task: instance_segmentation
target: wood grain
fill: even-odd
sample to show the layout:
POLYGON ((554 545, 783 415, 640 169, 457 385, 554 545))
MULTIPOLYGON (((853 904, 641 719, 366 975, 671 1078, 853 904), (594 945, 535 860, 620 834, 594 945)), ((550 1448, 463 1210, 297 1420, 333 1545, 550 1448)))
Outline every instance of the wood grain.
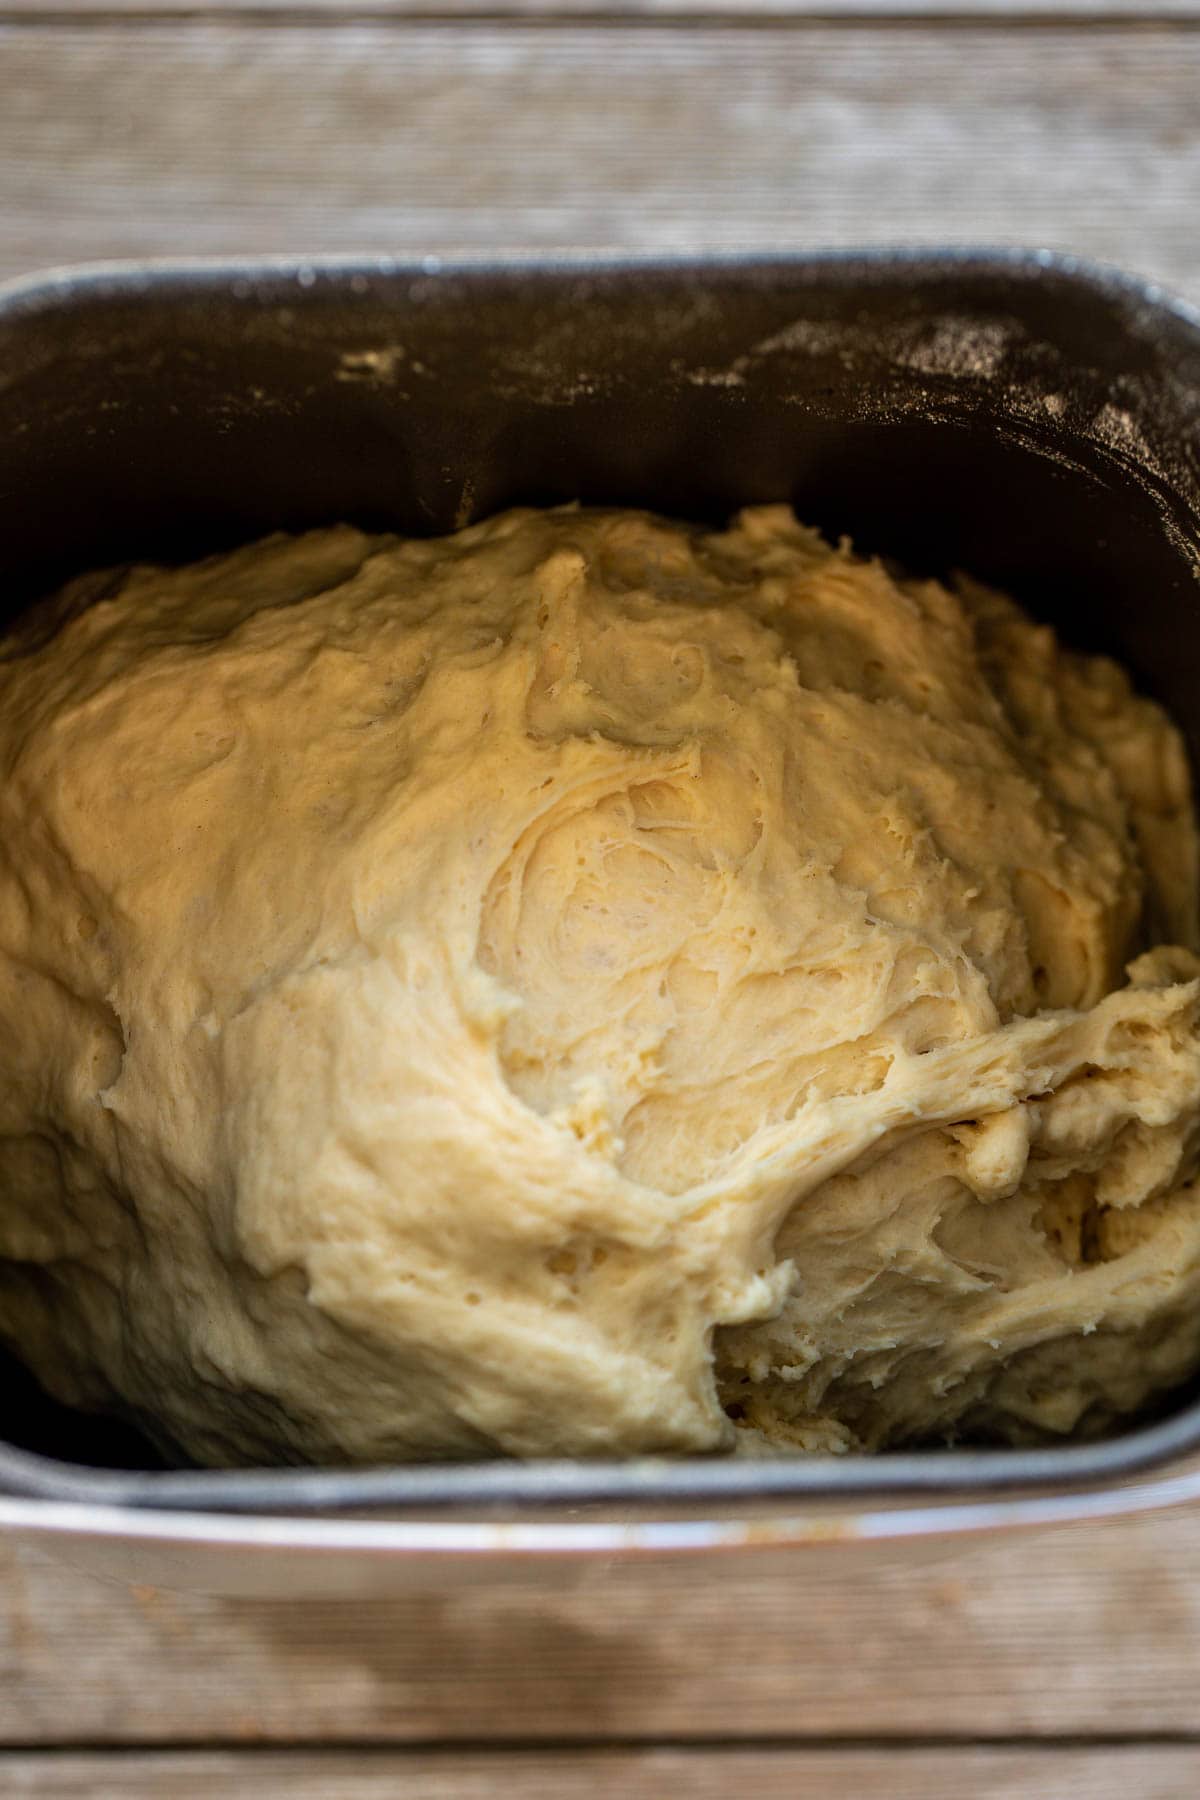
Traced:
POLYGON ((941 1564, 863 1580, 852 1572, 782 1580, 750 1559, 706 1565, 650 1562, 633 1574, 593 1567, 575 1587, 545 1595, 482 1578, 476 1589, 378 1603, 238 1602, 105 1585, 32 1555, 0 1555, 0 1744, 400 1743, 519 1741, 781 1740, 877 1737, 1041 1738, 1200 1733, 1200 1510, 1046 1534, 971 1550, 941 1564))
POLYGON ((643 1751, 510 1753, 237 1755, 217 1753, 0 1757, 0 1786, 10 1800, 145 1800, 212 1800, 212 1796, 253 1794, 256 1800, 390 1800, 411 1796, 426 1800, 592 1800, 596 1795, 621 1796, 623 1800, 656 1800, 679 1793, 691 1800, 726 1800, 741 1793, 762 1800, 827 1800, 834 1795, 863 1800, 1033 1800, 1189 1800, 1200 1786, 1200 1749, 1139 1746, 1115 1749, 1011 1750, 999 1748, 952 1748, 903 1753, 894 1749, 801 1751, 784 1750, 710 1751, 669 1748, 643 1751))
POLYGON ((1116 261, 1200 298, 1200 32, 1174 26, 1065 28, 703 27, 382 22, 314 25, 239 20, 0 26, 0 274, 82 259, 157 254, 359 250, 424 251, 603 247, 647 252, 931 241, 1042 244, 1116 261))

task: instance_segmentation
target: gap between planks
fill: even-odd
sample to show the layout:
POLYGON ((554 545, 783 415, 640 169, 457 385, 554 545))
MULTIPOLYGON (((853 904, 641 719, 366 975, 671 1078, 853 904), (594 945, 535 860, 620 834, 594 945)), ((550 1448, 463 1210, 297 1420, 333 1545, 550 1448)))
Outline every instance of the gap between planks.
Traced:
POLYGON ((853 1795, 859 1800, 959 1800, 964 1793, 998 1800, 1102 1800, 1180 1800, 1195 1793, 1200 1776, 1200 1750, 1185 1748, 955 1748, 942 1750, 766 1749, 756 1747, 731 1752, 672 1747, 628 1751, 391 1753, 351 1752, 258 1755, 222 1752, 85 1755, 53 1753, 0 1757, 0 1783, 9 1800, 207 1800, 212 1795, 252 1792, 259 1800, 384 1800, 408 1794, 427 1800, 586 1800, 597 1794, 620 1794, 623 1800, 660 1800, 665 1793, 684 1793, 692 1800, 726 1800, 731 1793, 751 1793, 758 1800, 806 1800, 806 1796, 853 1795))
POLYGON ((143 18, 174 16, 294 15, 312 20, 324 15, 341 20, 369 17, 392 17, 408 19, 526 17, 539 19, 605 17, 624 22, 645 18, 684 23, 713 17, 748 23, 759 17, 770 21, 872 23, 1026 24, 1040 22, 1080 25, 1122 22, 1142 26, 1165 22, 1200 22, 1200 0, 2 0, 0 17, 66 20, 96 16, 143 18))

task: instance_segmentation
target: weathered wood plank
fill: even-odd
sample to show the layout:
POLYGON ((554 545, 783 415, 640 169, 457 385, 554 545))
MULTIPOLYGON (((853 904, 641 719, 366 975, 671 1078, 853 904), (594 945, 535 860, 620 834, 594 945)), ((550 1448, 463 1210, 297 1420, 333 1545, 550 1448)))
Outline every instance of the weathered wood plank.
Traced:
POLYGON ((783 1580, 752 1557, 701 1564, 649 1561, 632 1572, 593 1565, 576 1586, 542 1594, 480 1574, 478 1587, 377 1603, 238 1602, 104 1585, 29 1553, 0 1552, 0 1743, 282 1743, 720 1740, 959 1736, 1040 1738, 1200 1733, 1200 1510, 999 1541, 936 1564, 863 1579, 849 1563, 829 1574, 783 1580))
POLYGON ((183 253, 601 247, 647 252, 917 241, 1025 242, 1064 248, 1128 265, 1200 297, 1200 32, 1174 26, 1010 29, 642 26, 370 23, 312 25, 239 21, 19 24, 0 28, 0 274, 85 258, 183 253))
POLYGON ((519 1753, 309 1753, 288 1755, 212 1753, 0 1756, 0 1785, 11 1800, 211 1800, 212 1795, 254 1795, 256 1800, 387 1800, 418 1795, 421 1800, 590 1800, 598 1794, 645 1800, 679 1792, 694 1800, 728 1800, 731 1794, 751 1794, 758 1800, 823 1800, 834 1794, 859 1800, 1051 1800, 1183 1800, 1200 1786, 1200 1749, 1139 1747, 1032 1751, 966 1747, 931 1750, 652 1750, 519 1753))

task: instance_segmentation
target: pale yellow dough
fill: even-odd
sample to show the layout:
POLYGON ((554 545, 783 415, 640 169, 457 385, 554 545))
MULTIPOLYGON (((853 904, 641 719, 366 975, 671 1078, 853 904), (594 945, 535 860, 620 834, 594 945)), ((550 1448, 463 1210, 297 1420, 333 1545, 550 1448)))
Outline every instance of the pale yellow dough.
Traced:
POLYGON ((1200 1362, 1200 1198, 1190 1185, 1200 1112, 1196 840, 1179 737, 1111 663, 1068 654, 999 595, 900 578, 799 526, 786 508, 755 508, 721 534, 623 511, 512 511, 444 540, 410 542, 342 528, 264 543, 184 569, 81 581, 0 648, 0 1331, 58 1396, 132 1411, 169 1447, 203 1462, 858 1448, 955 1436, 1032 1437, 1103 1425, 1200 1362))

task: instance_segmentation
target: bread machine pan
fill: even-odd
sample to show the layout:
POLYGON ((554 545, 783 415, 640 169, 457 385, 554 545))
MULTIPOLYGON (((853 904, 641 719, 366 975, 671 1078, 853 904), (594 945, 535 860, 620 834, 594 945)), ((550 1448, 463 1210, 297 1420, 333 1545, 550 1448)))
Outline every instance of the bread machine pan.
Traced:
MULTIPOLYGON (((745 502, 790 499, 803 519, 927 573, 963 568, 1010 591, 1074 646, 1115 653, 1173 713, 1200 768, 1200 320, 1148 285, 1045 253, 871 252, 783 258, 483 263, 383 259, 117 265, 60 272, 0 289, 0 513, 7 613, 79 570, 129 559, 184 559, 270 531, 343 521, 438 534, 512 503, 614 502, 720 522, 745 502)), ((941 1449, 868 1458, 466 1465, 353 1470, 166 1470, 129 1430, 54 1407, 15 1365, 5 1366, 0 1434, 0 1524, 111 1570, 217 1587, 291 1590, 297 1554, 330 1572, 328 1591, 349 1592, 339 1567, 496 1554, 516 1557, 897 1540, 1151 1505, 1200 1493, 1200 1401, 1186 1394, 1106 1441, 1027 1450, 941 1449), (188 1559, 210 1550, 204 1576, 188 1559)))

